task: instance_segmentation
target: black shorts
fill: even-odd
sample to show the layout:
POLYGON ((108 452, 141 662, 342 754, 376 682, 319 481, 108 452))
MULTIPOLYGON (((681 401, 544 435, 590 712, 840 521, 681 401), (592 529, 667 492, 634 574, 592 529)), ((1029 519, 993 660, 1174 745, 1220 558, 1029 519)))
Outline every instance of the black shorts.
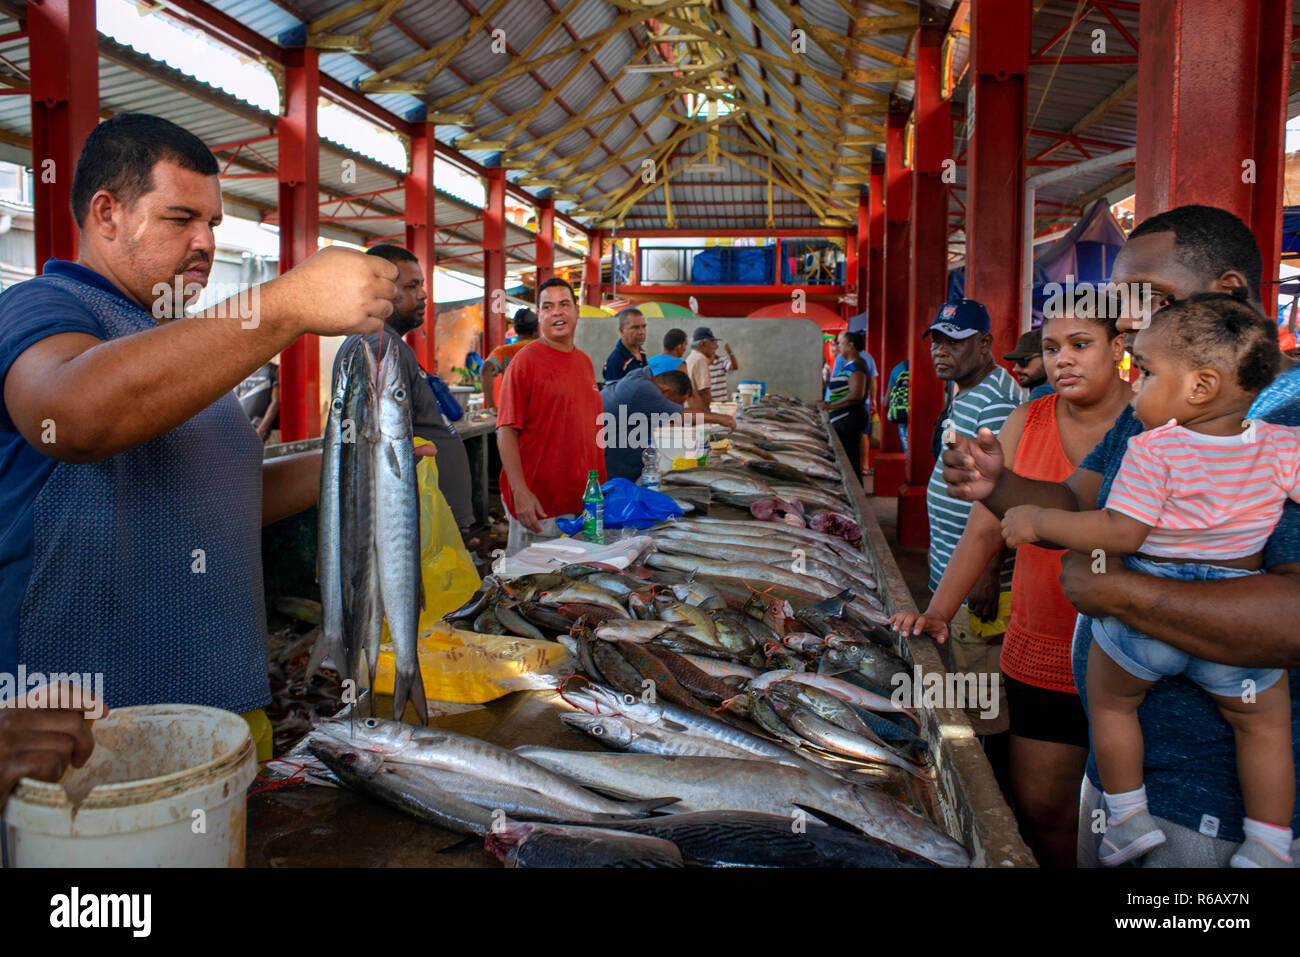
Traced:
POLYGON ((1011 734, 1034 740, 1089 747, 1089 731, 1087 717, 1079 695, 1046 689, 1020 682, 1003 674, 1002 678, 1006 692, 1011 734))

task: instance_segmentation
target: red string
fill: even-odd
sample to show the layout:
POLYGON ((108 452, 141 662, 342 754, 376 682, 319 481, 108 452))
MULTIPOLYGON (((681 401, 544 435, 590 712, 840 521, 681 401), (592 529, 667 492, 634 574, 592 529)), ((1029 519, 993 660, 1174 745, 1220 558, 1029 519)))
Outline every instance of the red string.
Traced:
MULTIPOLYGON (((287 778, 272 781, 248 793, 247 797, 251 797, 264 791, 273 790, 290 784, 306 782, 306 766, 283 758, 281 759, 272 759, 272 762, 267 762, 268 765, 273 762, 283 763, 297 769, 287 778)), ((258 781, 268 781, 260 772, 254 780, 258 781)))

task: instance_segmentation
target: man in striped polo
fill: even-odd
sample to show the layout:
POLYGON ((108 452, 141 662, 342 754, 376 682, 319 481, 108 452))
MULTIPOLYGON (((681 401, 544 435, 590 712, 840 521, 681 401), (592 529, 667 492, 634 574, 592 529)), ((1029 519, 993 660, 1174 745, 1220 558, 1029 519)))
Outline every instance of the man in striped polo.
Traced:
MULTIPOLYGON (((1023 401, 1023 392, 1013 377, 993 360, 989 315, 983 304, 973 300, 963 299, 945 304, 924 336, 929 337, 931 355, 938 379, 947 383, 951 398, 942 420, 943 428, 974 437, 982 427, 998 433, 1010 412, 1023 401)), ((991 561, 979 583, 949 626, 948 656, 951 672, 998 672, 1001 644, 1010 612, 1010 594, 1015 552, 1005 549, 991 561)), ((929 576, 932 593, 937 587, 967 523, 972 503, 950 498, 937 462, 926 491, 930 531, 929 576)), ((923 429, 930 423, 917 423, 917 439, 924 441, 923 429)))

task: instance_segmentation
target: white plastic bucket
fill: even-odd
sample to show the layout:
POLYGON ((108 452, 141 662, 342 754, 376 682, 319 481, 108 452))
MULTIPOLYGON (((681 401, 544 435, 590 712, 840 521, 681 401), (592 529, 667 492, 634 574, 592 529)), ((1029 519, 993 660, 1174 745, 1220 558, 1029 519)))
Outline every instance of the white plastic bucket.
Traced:
POLYGON ((737 394, 737 402, 742 407, 752 406, 761 396, 763 391, 763 386, 758 383, 742 383, 739 387, 737 394))
POLYGON ((708 450, 707 439, 709 432, 709 426, 669 426, 654 430, 653 438, 659 457, 659 467, 661 472, 672 471, 675 459, 697 459, 707 454, 708 450))
POLYGON ((246 790, 256 774, 256 752, 246 721, 229 711, 192 705, 152 705, 115 709, 94 724, 95 747, 85 768, 71 769, 57 785, 24 778, 10 797, 3 816, 10 867, 242 867, 245 860, 246 790))

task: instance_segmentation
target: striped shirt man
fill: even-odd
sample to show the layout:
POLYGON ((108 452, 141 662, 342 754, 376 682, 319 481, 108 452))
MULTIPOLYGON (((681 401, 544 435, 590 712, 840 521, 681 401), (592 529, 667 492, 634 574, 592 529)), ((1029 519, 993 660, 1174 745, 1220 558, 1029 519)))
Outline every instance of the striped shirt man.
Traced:
POLYGON ((727 377, 730 370, 730 359, 728 355, 720 351, 709 364, 709 369, 712 399, 712 403, 722 403, 730 401, 727 389, 727 377))
MULTIPOLYGON (((953 401, 950 416, 956 433, 974 437, 981 428, 988 428, 997 434, 1011 411, 1022 402, 1022 389, 1004 368, 995 365, 994 371, 971 389, 958 392, 953 401)), ((930 531, 929 564, 929 584, 931 591, 936 590, 957 543, 965 528, 972 504, 949 497, 941 472, 941 462, 936 462, 927 489, 927 503, 930 531)), ((1010 591, 1014 566, 1013 552, 1004 562, 1001 577, 1001 591, 1010 591)))
POLYGON ((1300 430, 1253 421, 1242 434, 1222 436, 1198 433, 1173 423, 1131 437, 1122 463, 1105 506, 1152 527, 1140 550, 1145 555, 1210 562, 1253 555, 1261 550, 1279 519, 1287 497, 1300 502, 1300 430))

